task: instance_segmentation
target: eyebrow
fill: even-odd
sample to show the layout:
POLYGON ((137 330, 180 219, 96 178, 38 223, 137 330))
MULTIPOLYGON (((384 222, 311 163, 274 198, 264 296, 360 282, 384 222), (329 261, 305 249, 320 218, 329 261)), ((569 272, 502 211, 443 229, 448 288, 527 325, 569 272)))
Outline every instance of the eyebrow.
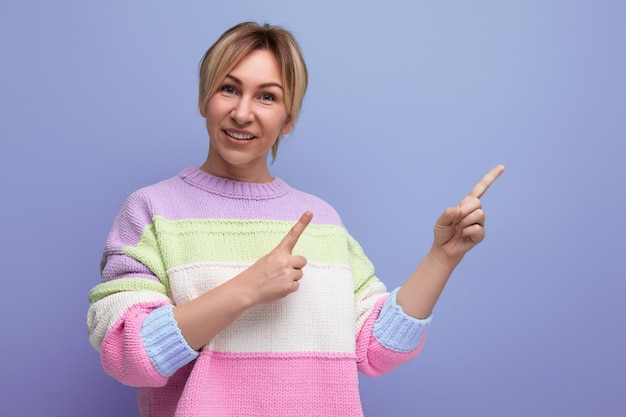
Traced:
MULTIPOLYGON (((257 88, 262 88, 273 87, 271 86, 277 87, 283 90, 283 88, 281 84, 273 82, 267 82, 269 83, 264 83, 259 85, 257 88)), ((235 82, 239 84, 243 84, 241 80, 238 78, 230 74, 227 74, 226 77, 231 79, 235 82)))

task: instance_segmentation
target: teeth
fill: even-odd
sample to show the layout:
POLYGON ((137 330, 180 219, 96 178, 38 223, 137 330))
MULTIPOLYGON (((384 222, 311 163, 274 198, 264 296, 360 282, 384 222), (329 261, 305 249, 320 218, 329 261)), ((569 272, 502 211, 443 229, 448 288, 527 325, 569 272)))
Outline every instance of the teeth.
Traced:
POLYGON ((254 138, 254 136, 253 135, 249 135, 241 134, 225 130, 225 133, 234 138, 240 140, 249 140, 254 138))

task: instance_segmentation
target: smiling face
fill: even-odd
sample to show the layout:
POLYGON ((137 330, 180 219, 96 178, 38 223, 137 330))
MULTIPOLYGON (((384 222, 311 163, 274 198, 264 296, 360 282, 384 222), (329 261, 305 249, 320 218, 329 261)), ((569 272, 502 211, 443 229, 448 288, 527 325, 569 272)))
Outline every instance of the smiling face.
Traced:
POLYGON ((201 114, 205 117, 210 141, 208 158, 201 169, 213 175, 248 182, 268 182, 272 180, 267 164, 267 157, 279 134, 287 134, 293 127, 287 112, 280 70, 275 55, 267 50, 254 50, 241 60, 226 76, 215 93, 209 99, 201 114))

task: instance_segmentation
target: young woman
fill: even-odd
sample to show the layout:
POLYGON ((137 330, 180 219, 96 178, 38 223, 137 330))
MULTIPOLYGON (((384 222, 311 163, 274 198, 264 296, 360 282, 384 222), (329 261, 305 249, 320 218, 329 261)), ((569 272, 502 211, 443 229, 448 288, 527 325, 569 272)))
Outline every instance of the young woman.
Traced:
POLYGON ((362 416, 356 372, 377 376, 415 357, 422 347, 431 312, 451 272, 467 252, 484 238, 484 216, 479 198, 504 169, 501 165, 493 168, 458 206, 447 209, 436 223, 433 247, 402 287, 388 293, 358 243, 348 234, 335 210, 321 199, 297 190, 269 173, 268 154, 275 157, 280 140, 295 124, 307 85, 307 70, 298 46, 291 34, 282 28, 243 23, 226 31, 203 57, 200 73, 199 109, 205 119, 210 142, 207 159, 200 168, 187 168, 177 176, 134 192, 127 200, 114 223, 106 243, 102 263, 102 282, 91 291, 88 325, 92 345, 99 350, 104 370, 122 383, 138 387, 141 416, 273 416, 362 416))

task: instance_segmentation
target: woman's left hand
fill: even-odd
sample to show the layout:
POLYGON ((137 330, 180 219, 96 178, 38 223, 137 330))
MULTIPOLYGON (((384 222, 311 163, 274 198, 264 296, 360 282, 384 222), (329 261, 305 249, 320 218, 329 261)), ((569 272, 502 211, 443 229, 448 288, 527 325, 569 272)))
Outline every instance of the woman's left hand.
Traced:
POLYGON ((457 206, 446 209, 437 221, 434 228, 434 241, 433 248, 440 256, 438 258, 443 262, 453 266, 459 263, 465 254, 484 239, 485 235, 484 225, 485 215, 482 209, 480 198, 497 178, 504 172, 505 166, 497 165, 475 185, 471 191, 457 206))

